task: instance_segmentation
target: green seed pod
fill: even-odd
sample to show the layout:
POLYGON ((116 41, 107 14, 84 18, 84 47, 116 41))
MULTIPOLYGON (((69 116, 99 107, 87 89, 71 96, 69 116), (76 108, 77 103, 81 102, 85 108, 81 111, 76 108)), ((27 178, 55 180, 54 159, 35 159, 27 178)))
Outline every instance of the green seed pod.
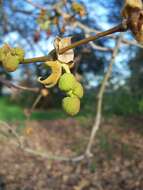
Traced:
POLYGON ((10 54, 9 54, 6 56, 5 57, 2 62, 2 64, 5 70, 9 72, 11 72, 15 71, 18 67, 19 63, 19 59, 18 56, 13 56, 10 54))
POLYGON ((82 98, 84 93, 83 86, 80 84, 82 83, 76 82, 75 88, 73 89, 72 93, 78 97, 78 98, 82 98))
POLYGON ((14 48, 15 54, 16 55, 18 56, 20 62, 22 62, 24 58, 25 53, 23 49, 18 47, 16 48, 14 48))
POLYGON ((60 90, 65 91, 69 91, 73 89, 76 83, 76 80, 73 74, 67 73, 63 74, 60 78, 59 83, 58 85, 60 90))
POLYGON ((79 98, 75 97, 67 97, 63 99, 62 102, 62 106, 65 112, 70 115, 73 116, 77 114, 79 112, 80 108, 80 102, 79 98))

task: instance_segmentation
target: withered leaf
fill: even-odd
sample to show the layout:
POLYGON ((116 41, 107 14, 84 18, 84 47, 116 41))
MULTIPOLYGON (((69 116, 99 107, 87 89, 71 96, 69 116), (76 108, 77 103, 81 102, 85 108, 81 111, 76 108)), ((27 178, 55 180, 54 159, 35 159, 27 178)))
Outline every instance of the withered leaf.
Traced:
POLYGON ((142 9, 143 7, 142 0, 125 0, 125 1, 122 11, 122 16, 126 18, 128 18, 128 16, 129 16, 131 11, 133 10, 131 9, 142 9))
POLYGON ((47 61, 45 64, 49 67, 51 68, 51 72, 52 72, 50 76, 49 76, 45 79, 43 81, 42 77, 39 77, 38 80, 40 83, 44 84, 46 88, 50 88, 56 85, 62 73, 62 67, 60 62, 58 61, 47 61))
POLYGON ((69 50, 62 54, 60 54, 58 53, 60 49, 64 48, 70 45, 71 45, 71 37, 61 38, 57 37, 54 42, 54 44, 57 54, 57 59, 62 62, 65 63, 73 62, 74 58, 74 53, 73 49, 69 50))
POLYGON ((143 42, 143 5, 142 0, 125 0, 125 2, 124 6, 122 10, 122 14, 123 18, 125 18, 126 19, 128 24, 128 28, 130 29, 134 36, 137 41, 142 44, 143 42))

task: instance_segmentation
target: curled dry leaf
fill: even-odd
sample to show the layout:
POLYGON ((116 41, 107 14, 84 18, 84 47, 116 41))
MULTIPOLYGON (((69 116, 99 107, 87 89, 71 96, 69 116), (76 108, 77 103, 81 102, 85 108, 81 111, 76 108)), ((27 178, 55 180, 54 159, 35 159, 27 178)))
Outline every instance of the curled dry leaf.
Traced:
POLYGON ((62 73, 62 67, 60 62, 58 61, 47 61, 45 64, 49 67, 51 68, 51 75, 47 77, 47 78, 43 80, 42 77, 39 77, 38 80, 40 83, 44 84, 46 88, 50 88, 56 85, 62 73))
POLYGON ((133 9, 137 8, 135 9, 142 9, 143 5, 142 4, 142 0, 125 0, 124 6, 122 10, 122 16, 126 18, 128 18, 130 10, 130 9, 134 8, 133 9))
POLYGON ((124 18, 128 20, 128 26, 130 30, 131 30, 135 37, 138 42, 142 44, 143 42, 143 5, 142 0, 125 0, 125 3, 121 13, 124 18))
POLYGON ((74 58, 74 53, 73 49, 69 50, 62 54, 60 54, 58 53, 60 49, 64 48, 70 45, 71 45, 71 37, 61 38, 57 37, 54 42, 54 44, 57 54, 57 59, 62 62, 65 63, 73 62, 74 58))

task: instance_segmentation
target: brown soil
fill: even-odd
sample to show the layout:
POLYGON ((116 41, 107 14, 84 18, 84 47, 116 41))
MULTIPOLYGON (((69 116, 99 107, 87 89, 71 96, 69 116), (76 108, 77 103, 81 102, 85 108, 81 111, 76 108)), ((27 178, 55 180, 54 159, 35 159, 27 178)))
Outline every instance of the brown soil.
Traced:
MULTIPOLYGON (((104 190, 143 190, 143 136, 139 131, 122 127, 125 121, 120 121, 117 119, 113 119, 109 121, 105 121, 97 135, 93 149, 94 157, 90 160, 83 161, 79 163, 69 163, 56 161, 52 161, 36 156, 30 155, 17 148, 13 142, 17 139, 0 135, 0 190, 104 190)), ((32 128, 32 132, 26 135, 25 131, 21 134, 26 140, 26 146, 41 151, 45 151, 49 154, 69 156, 78 155, 83 152, 86 146, 90 132, 90 127, 84 127, 78 122, 72 119, 66 119, 68 120, 46 121, 39 122, 35 121, 27 122, 25 124, 28 128, 32 128)))

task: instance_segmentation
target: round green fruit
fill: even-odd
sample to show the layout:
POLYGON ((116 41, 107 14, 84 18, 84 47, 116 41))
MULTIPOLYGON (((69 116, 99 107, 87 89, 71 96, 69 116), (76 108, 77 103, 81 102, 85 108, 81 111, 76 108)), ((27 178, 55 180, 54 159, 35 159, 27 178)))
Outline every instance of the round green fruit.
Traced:
POLYGON ((19 60, 18 56, 13 56, 10 54, 9 54, 3 59, 2 64, 3 66, 6 71, 11 72, 15 71, 18 67, 19 65, 19 60))
POLYGON ((65 112, 70 115, 73 116, 77 114, 79 112, 80 108, 80 102, 79 98, 75 97, 67 97, 63 99, 62 102, 62 106, 65 112))
POLYGON ((72 93, 77 96, 77 97, 82 98, 84 93, 83 86, 80 84, 82 83, 76 82, 75 87, 76 88, 74 88, 72 93))
POLYGON ((74 75, 70 73, 66 73, 64 74, 60 77, 59 84, 58 85, 60 90, 65 91, 69 91, 73 89, 76 83, 76 80, 74 75))
POLYGON ((0 61, 4 61, 3 60, 5 57, 10 51, 10 48, 9 50, 7 45, 4 45, 4 46, 0 48, 0 61))

